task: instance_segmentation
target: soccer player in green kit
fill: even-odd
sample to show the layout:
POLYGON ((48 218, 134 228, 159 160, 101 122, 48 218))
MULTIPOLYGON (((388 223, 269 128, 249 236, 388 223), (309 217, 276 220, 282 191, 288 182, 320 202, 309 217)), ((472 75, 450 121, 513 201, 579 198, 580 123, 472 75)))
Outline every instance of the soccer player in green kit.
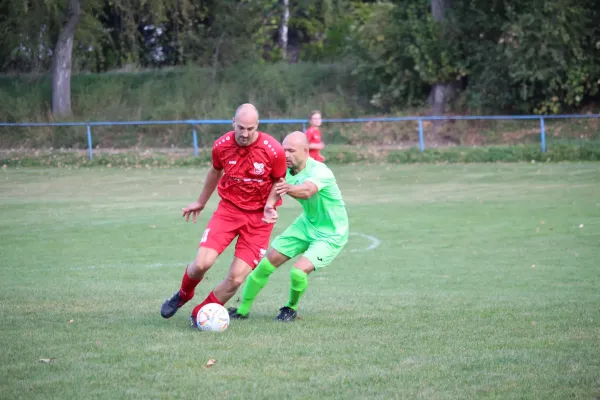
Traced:
MULTIPOLYGON (((304 133, 296 131, 286 136, 283 142, 288 170, 285 178, 276 183, 276 189, 269 198, 265 207, 274 207, 280 196, 286 194, 298 200, 302 206, 303 212, 285 231, 272 242, 270 249, 247 279, 243 290, 242 301, 238 308, 229 308, 230 318, 243 319, 247 317, 254 300, 267 283, 271 274, 281 265, 290 259, 302 254, 290 271, 290 287, 289 300, 274 320, 290 322, 296 318, 299 300, 308 287, 308 274, 329 265, 341 251, 347 242, 349 225, 345 205, 333 173, 326 165, 309 157, 309 143, 304 133)), ((272 219, 262 219, 266 223, 274 223, 278 217, 275 212, 272 219)))

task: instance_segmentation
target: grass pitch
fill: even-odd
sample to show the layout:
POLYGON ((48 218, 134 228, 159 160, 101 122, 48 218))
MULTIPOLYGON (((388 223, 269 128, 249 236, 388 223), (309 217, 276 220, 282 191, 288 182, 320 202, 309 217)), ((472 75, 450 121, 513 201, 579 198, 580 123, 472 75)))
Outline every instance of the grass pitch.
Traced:
MULTIPOLYGON (((178 288, 185 264, 194 257, 202 231, 216 203, 216 195, 197 225, 182 222, 180 209, 198 196, 205 173, 202 169, 117 170, 113 169, 7 169, 0 171, 0 397, 4 399, 81 398, 125 399, 218 398, 417 398, 438 399, 489 398, 590 399, 600 396, 600 164, 478 164, 469 165, 353 165, 333 167, 348 205, 352 233, 348 246, 330 267, 309 277, 309 287, 301 303, 301 319, 289 325, 271 321, 287 298, 289 263, 274 274, 246 321, 234 321, 223 334, 197 332, 187 326, 191 303, 168 321, 158 315, 161 303, 178 288), (204 366, 210 358, 217 361, 210 369, 204 366)), ((233 253, 228 249, 196 290, 198 303, 225 275, 233 253)), ((294 200, 287 199, 274 232, 280 233, 301 211, 294 200)))

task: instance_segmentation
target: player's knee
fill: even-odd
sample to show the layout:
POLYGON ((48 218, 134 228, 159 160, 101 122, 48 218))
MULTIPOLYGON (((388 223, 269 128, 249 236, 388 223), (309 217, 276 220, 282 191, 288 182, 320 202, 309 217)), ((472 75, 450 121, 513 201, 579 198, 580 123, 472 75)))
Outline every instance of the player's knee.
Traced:
POLYGON ((245 279, 245 276, 240 275, 236 274, 235 275, 231 274, 229 274, 226 279, 228 286, 232 288, 237 289, 242 285, 245 279))
POLYGON ((307 284, 308 278, 308 274, 300 269, 296 267, 292 267, 290 271, 290 276, 292 287, 304 286, 307 284))
POLYGON ((197 275, 202 275, 208 271, 212 266, 213 263, 207 261, 203 259, 198 259, 197 257, 188 267, 188 273, 190 276, 197 275))

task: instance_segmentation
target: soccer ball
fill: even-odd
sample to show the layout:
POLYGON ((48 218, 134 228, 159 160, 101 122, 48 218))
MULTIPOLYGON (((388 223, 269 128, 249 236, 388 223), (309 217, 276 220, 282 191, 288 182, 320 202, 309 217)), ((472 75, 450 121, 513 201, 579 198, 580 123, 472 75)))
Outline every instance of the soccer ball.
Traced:
POLYGON ((196 321, 198 328, 203 331, 210 331, 223 332, 229 327, 230 320, 228 311, 222 306, 216 303, 209 303, 202 307, 198 313, 196 321))

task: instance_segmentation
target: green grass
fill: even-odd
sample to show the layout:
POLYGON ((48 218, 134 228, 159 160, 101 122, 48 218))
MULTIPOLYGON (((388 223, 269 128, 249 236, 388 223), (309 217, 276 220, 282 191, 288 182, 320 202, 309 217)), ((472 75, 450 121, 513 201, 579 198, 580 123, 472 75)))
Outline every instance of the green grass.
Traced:
MULTIPOLYGON (((202 333, 188 328, 189 305, 169 321, 159 317, 159 306, 179 285, 185 263, 191 259, 216 199, 197 225, 182 223, 179 209, 198 195, 204 174, 203 168, 123 170, 107 169, 10 169, 0 170, 0 397, 4 399, 139 398, 393 398, 462 399, 466 398, 591 399, 600 396, 600 164, 537 164, 407 165, 333 166, 348 205, 352 232, 378 237, 382 244, 374 251, 361 251, 371 243, 362 236, 352 235, 345 251, 326 270, 312 275, 300 309, 302 319, 289 325, 271 321, 287 297, 289 264, 276 273, 256 302, 249 321, 234 321, 224 334, 202 333), (211 357, 218 361, 211 369, 203 367, 211 357), (51 365, 38 362, 41 358, 57 358, 51 365)), ((198 302, 225 276, 232 253, 226 251, 197 290, 198 302)), ((274 233, 280 233, 300 211, 294 201, 286 200, 274 233)))

